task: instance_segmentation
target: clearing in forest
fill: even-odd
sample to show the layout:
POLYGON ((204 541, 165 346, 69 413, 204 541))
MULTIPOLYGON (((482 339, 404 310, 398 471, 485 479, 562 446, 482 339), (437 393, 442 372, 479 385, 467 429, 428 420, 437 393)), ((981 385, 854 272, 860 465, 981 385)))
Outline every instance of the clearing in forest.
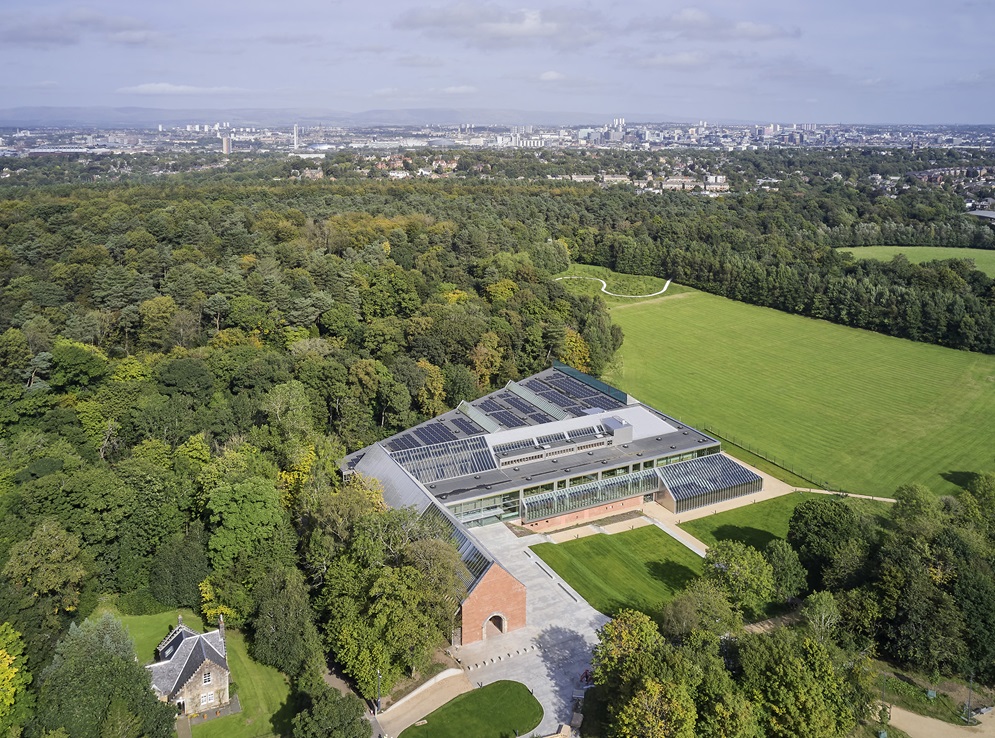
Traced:
POLYGON ((917 264, 928 261, 954 259, 972 259, 975 263, 975 268, 985 273, 990 277, 995 277, 995 250, 967 248, 894 246, 865 246, 839 249, 852 253, 856 259, 874 259, 888 262, 896 255, 900 253, 905 255, 909 262, 917 264))
POLYGON ((899 485, 916 482, 925 484, 938 494, 953 493, 976 472, 995 471, 995 453, 991 441, 992 419, 995 415, 995 357, 890 337, 751 305, 700 292, 689 292, 676 299, 660 298, 613 307, 612 319, 624 329, 625 341, 604 380, 664 412, 737 443, 759 449, 769 456, 789 461, 796 473, 846 492, 890 496, 899 485))

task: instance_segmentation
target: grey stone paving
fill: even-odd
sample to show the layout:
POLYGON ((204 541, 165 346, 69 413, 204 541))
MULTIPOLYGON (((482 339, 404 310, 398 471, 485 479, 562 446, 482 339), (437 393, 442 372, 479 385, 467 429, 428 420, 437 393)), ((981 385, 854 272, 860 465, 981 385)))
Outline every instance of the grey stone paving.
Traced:
POLYGON ((597 641, 596 631, 609 619, 594 609, 527 547, 546 540, 540 534, 517 538, 505 525, 493 525, 475 529, 474 534, 498 561, 527 587, 527 627, 457 649, 455 653, 473 685, 483 685, 504 679, 522 682, 529 687, 544 709, 544 718, 536 732, 542 734, 554 733, 561 724, 569 724, 573 713, 574 695, 581 687, 581 675, 590 667, 591 653, 597 641))

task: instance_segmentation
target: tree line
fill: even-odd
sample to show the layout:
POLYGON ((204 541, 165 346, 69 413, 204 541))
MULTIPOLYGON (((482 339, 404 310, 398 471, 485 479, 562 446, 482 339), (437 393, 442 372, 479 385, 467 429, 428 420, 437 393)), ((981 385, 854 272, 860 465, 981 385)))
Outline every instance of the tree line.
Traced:
POLYGON ((707 551, 703 574, 657 612, 621 611, 601 629, 594 653, 595 703, 605 705, 604 726, 614 738, 674 737, 849 736, 858 725, 879 719, 873 709, 877 680, 872 657, 927 675, 934 684, 944 675, 995 684, 995 516, 995 475, 976 475, 959 496, 939 498, 917 484, 895 490, 896 501, 885 518, 870 516, 840 497, 821 497, 801 502, 791 517, 787 539, 774 539, 761 551, 736 540, 722 540, 707 551), (795 623, 746 632, 742 623, 801 602, 795 623))

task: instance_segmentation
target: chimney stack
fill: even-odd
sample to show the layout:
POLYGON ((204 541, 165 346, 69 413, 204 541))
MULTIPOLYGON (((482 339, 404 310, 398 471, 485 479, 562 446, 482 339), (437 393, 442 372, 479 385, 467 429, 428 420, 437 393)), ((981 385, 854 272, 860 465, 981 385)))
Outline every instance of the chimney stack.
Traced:
POLYGON ((219 614, 219 630, 221 645, 222 652, 221 656, 226 656, 225 629, 223 615, 219 614))

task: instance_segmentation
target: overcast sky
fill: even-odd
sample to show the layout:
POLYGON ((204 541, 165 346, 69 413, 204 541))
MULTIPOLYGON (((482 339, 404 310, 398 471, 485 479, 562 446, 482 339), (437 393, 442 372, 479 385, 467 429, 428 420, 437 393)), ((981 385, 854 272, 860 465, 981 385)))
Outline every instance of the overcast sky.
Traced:
POLYGON ((35 105, 132 106, 182 108, 285 107, 356 111, 378 108, 440 107, 572 111, 636 119, 659 118, 794 122, 995 123, 995 56, 991 43, 991 0, 756 0, 565 2, 522 0, 486 2, 423 2, 419 0, 240 0, 99 0, 86 4, 30 0, 4 0, 0 5, 0 107, 35 105))

